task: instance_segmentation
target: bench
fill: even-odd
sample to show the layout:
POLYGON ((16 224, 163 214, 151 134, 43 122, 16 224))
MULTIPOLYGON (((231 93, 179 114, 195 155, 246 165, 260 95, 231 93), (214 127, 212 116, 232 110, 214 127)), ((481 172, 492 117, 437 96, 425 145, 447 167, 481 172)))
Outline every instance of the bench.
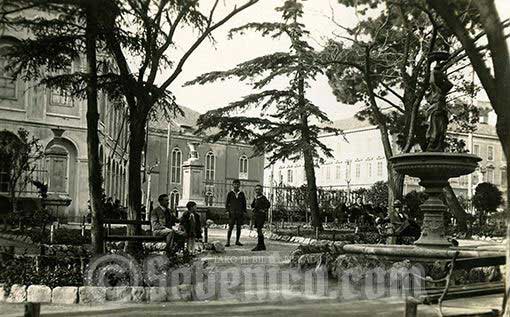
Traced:
POLYGON ((167 237, 163 236, 152 236, 152 229, 150 221, 146 221, 114 219, 104 219, 103 224, 105 227, 104 241, 107 242, 130 241, 145 242, 165 242, 167 237), (133 236, 123 235, 117 235, 111 234, 112 225, 146 225, 150 226, 149 234, 145 235, 137 235, 133 236))
POLYGON ((476 257, 470 258, 462 258, 458 259, 455 257, 444 267, 449 272, 446 278, 446 284, 445 288, 428 289, 426 295, 423 295, 418 298, 410 298, 406 300, 404 317, 415 317, 417 313, 417 304, 433 304, 437 303, 440 307, 443 301, 449 299, 472 297, 492 294, 505 293, 504 283, 501 281, 496 282, 476 283, 450 287, 450 279, 451 275, 454 270, 470 269, 482 267, 500 266, 506 264, 506 255, 498 256, 476 257))

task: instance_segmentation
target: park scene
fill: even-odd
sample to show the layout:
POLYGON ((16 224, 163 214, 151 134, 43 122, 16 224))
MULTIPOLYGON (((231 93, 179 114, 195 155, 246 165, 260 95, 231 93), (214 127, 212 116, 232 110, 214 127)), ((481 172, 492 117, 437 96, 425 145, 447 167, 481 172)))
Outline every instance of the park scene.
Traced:
POLYGON ((509 174, 510 140, 510 2, 501 0, 96 0, 4 0, 0 2, 0 316, 137 316, 146 315, 263 316, 510 316, 510 271, 506 265, 510 258, 509 174))

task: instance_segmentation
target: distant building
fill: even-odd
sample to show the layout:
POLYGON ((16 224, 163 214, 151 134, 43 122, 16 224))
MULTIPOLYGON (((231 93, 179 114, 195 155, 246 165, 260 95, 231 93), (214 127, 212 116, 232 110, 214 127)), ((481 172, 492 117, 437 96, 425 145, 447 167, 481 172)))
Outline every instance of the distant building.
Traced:
MULTIPOLYGON (((327 146, 333 150, 333 158, 327 159, 316 168, 317 185, 324 188, 350 190, 358 188, 367 188, 377 181, 386 181, 388 177, 387 172, 387 164, 379 130, 367 121, 361 121, 353 117, 351 118, 334 121, 333 126, 342 130, 345 135, 324 135, 320 138, 327 146)), ((506 163, 503 151, 495 130, 495 114, 490 110, 490 106, 482 102, 477 102, 481 112, 480 122, 475 132, 471 134, 449 131, 450 135, 464 140, 470 152, 481 157, 480 167, 472 174, 450 180, 450 184, 456 193, 468 197, 474 193, 474 189, 478 183, 487 181, 496 184, 504 193, 508 188, 506 181, 506 163)), ((293 186, 300 186, 306 183, 303 162, 300 160, 296 162, 285 161, 277 163, 266 171, 265 184, 281 184, 293 186)), ((417 179, 406 177, 404 191, 408 192, 420 188, 417 179)), ((397 146, 394 139, 390 137, 394 153, 397 146)))
POLYGON ((151 122, 149 132, 146 165, 150 166, 158 162, 151 174, 150 193, 148 189, 148 177, 143 185, 144 197, 144 203, 151 201, 157 204, 157 197, 162 193, 168 193, 170 197, 171 208, 176 207, 182 195, 182 165, 189 157, 190 149, 188 145, 191 142, 200 142, 198 149, 200 163, 204 165, 204 182, 202 187, 195 189, 203 194, 206 204, 210 206, 224 206, 226 193, 231 189, 231 182, 235 179, 240 179, 243 187, 253 191, 252 187, 263 182, 264 168, 264 156, 252 157, 254 151, 250 145, 223 140, 213 144, 203 143, 203 136, 198 136, 194 134, 197 119, 200 114, 186 107, 181 107, 185 115, 172 119, 170 123, 165 120, 151 122), (151 196, 147 201, 147 192, 151 196))

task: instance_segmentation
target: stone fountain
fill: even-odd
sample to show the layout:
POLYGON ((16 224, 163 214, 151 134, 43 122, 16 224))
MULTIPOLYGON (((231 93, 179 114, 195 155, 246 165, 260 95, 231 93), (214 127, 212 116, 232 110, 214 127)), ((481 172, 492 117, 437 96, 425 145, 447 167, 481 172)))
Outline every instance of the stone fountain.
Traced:
POLYGON ((424 187, 429 198, 419 207, 424 214, 421 236, 413 245, 384 245, 352 244, 343 246, 344 254, 336 260, 346 262, 352 261, 359 268, 360 264, 364 267, 373 267, 375 261, 386 267, 405 262, 412 262, 428 267, 425 274, 429 274, 431 268, 438 263, 449 263, 452 259, 473 258, 504 255, 504 248, 494 247, 454 247, 446 237, 444 215, 447 208, 441 198, 443 194, 443 189, 448 183, 448 179, 469 174, 475 171, 481 158, 471 154, 461 153, 447 153, 445 139, 447 133, 448 115, 446 96, 453 86, 443 70, 443 63, 450 56, 446 52, 434 52, 429 57, 431 62, 437 62, 431 74, 431 102, 427 110, 428 116, 427 144, 426 151, 402 154, 390 158, 390 162, 399 173, 420 179, 420 185, 424 187))

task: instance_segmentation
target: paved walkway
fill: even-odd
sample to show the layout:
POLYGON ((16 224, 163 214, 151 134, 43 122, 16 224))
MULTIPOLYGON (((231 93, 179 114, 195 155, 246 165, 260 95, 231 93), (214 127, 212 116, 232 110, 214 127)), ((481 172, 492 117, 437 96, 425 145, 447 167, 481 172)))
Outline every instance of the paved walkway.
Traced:
MULTIPOLYGON (((386 317, 403 316, 404 304, 401 299, 383 299, 378 300, 347 302, 340 302, 328 300, 292 300, 281 302, 249 302, 245 303, 217 301, 211 302, 197 302, 150 304, 109 304, 98 306, 90 306, 74 305, 70 306, 42 305, 42 315, 59 317, 76 316, 110 316, 114 317, 131 316, 276 316, 306 317, 311 316, 328 316, 365 317, 382 316, 386 317)), ((492 309, 499 309, 501 305, 501 296, 492 295, 480 297, 447 301, 444 305, 443 316, 475 316, 471 314, 488 312, 492 309)), ((21 316, 24 308, 21 304, 0 304, 0 315, 8 317, 21 316)), ((438 316, 437 306, 418 305, 418 316, 438 316)))

